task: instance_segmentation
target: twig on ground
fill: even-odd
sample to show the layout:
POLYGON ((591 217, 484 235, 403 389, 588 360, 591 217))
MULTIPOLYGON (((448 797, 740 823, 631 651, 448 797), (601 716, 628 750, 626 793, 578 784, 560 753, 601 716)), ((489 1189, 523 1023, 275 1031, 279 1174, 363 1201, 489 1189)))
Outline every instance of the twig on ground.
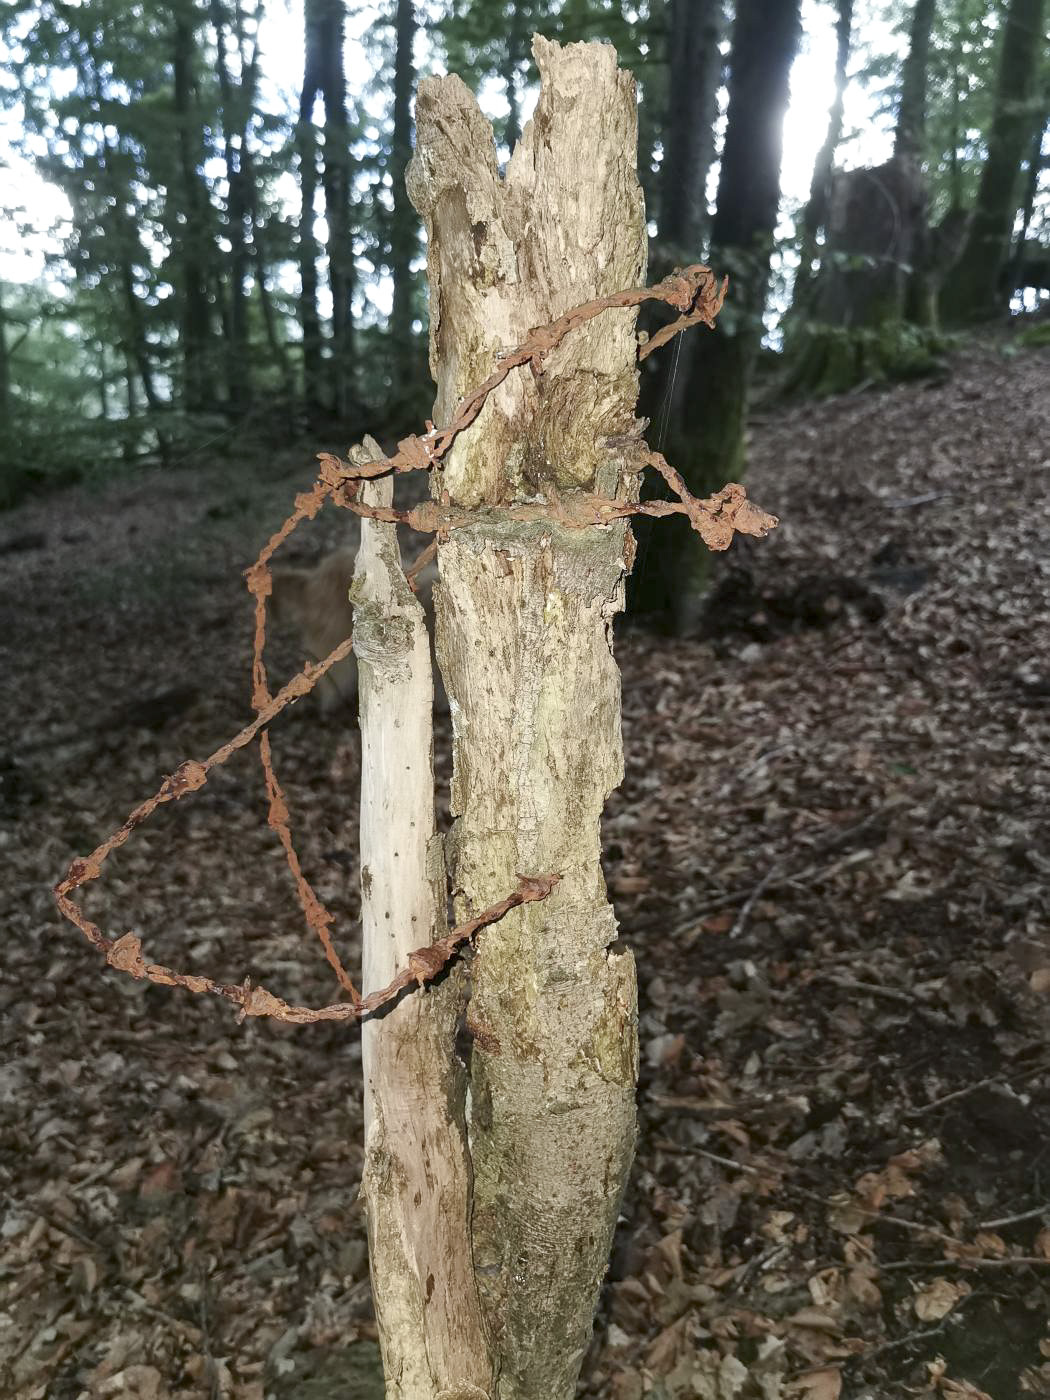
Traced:
POLYGON ((1050 1215, 1050 1203, 1043 1203, 1041 1205, 1022 1212, 1001 1217, 991 1220, 979 1222, 977 1228, 982 1229, 995 1229, 1050 1215))
POLYGON ((976 1268, 989 1268, 1030 1267, 1045 1268, 1050 1267, 1050 1258, 1035 1256, 1007 1256, 999 1257, 977 1256, 978 1257, 955 1258, 945 1257, 927 1260, 911 1259, 887 1262, 876 1262, 878 1268, 881 1272, 914 1270, 935 1268, 940 1269, 952 1267, 965 1269, 976 1268))
POLYGON ((950 1092, 922 1105, 907 1111, 904 1116, 911 1119, 917 1118, 989 1087, 1002 1087, 1010 1082, 1022 1082, 1050 1069, 1050 1065, 1041 1063, 1019 1072, 985 1077, 961 1088, 950 1092))
POLYGON ((782 877, 782 873, 775 867, 770 869, 762 879, 757 883, 738 914, 728 934, 729 939, 735 939, 743 933, 746 927, 752 911, 766 889, 775 881, 782 877))
POLYGON ((869 1362, 884 1354, 907 1346, 925 1342, 940 1336, 957 1316, 961 1309, 978 1295, 972 1293, 959 1298, 952 1310, 939 1323, 932 1327, 912 1331, 901 1337, 885 1341, 850 1358, 846 1364, 854 1366, 869 1362))

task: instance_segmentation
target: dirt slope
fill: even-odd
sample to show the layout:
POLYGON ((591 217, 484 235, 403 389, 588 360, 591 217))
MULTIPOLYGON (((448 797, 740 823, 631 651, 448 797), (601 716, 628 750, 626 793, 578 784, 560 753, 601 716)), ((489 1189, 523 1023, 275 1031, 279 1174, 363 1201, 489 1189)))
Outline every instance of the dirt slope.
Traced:
MULTIPOLYGON (((628 775, 607 810, 606 865, 624 932, 638 953, 642 1000, 641 1146, 585 1383, 595 1397, 892 1396, 909 1386, 997 1400, 1050 1393, 1050 1109, 1048 872, 1050 868, 1050 548, 1050 353, 1005 358, 991 348, 956 358, 949 380, 772 413, 755 430, 751 494, 784 521, 776 534, 721 561, 705 639, 688 645, 626 632, 621 638, 628 775)), ((357 1037, 341 1030, 234 1024, 225 1007, 120 980, 55 919, 48 886, 184 757, 208 753, 246 718, 249 604, 238 574, 312 472, 309 446, 295 460, 217 463, 36 501, 0 519, 0 847, 4 860, 3 1052, 0 1056, 0 1393, 17 1397, 347 1395, 346 1368, 377 1395, 363 1218, 355 1197, 361 1159, 357 1037)), ((197 796, 143 828, 86 897, 88 913, 112 934, 135 927, 156 959, 235 980, 250 972, 290 999, 329 999, 327 968, 307 939, 265 816, 257 765, 245 754, 197 796)), ((351 725, 318 726, 304 705, 274 735, 303 861, 338 917, 344 959, 355 958, 357 734, 351 725)), ((338 518, 316 522, 299 555, 330 547, 345 526, 338 518)), ((275 647, 275 669, 294 668, 293 645, 275 647)))

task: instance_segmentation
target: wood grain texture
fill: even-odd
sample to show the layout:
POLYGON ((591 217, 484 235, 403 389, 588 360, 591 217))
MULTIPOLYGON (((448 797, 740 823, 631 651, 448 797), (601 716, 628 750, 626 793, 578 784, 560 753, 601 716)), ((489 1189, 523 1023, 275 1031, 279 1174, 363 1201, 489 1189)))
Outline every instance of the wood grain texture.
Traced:
MULTIPOLYGON (((439 550, 438 652, 455 724, 450 865, 461 916, 512 885, 520 872, 560 871, 564 879, 542 905, 516 911, 479 936, 468 1021, 473 1036, 470 1144, 474 1173, 473 1240, 478 1283, 495 1351, 499 1400, 568 1400, 574 1393, 633 1149, 635 1128, 636 992, 633 958, 613 946, 618 934, 600 868, 599 822, 606 797, 622 778, 619 675, 611 650, 611 620, 622 604, 627 533, 623 524, 573 531, 547 521, 517 522, 495 511, 482 522, 452 531, 439 550)), ((434 421, 444 421, 460 395, 490 374, 499 355, 541 325, 588 299, 639 284, 645 269, 645 217, 635 172, 636 120, 634 84, 605 44, 558 46, 537 37, 533 47, 543 83, 535 115, 501 175, 488 123, 458 78, 421 83, 410 191, 428 226, 432 363, 439 388, 434 421)), ((588 491, 629 498, 637 482, 605 438, 633 430, 637 383, 634 310, 615 310, 570 333, 536 378, 527 366, 513 371, 454 445, 436 484, 458 506, 503 505, 588 491)))

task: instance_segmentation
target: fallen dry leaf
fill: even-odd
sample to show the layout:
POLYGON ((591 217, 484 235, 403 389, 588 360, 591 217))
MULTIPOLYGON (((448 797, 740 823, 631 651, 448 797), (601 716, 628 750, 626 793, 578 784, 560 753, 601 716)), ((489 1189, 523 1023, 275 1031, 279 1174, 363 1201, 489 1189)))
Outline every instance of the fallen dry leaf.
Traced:
POLYGON ((947 1316, 960 1300, 971 1293, 971 1286, 964 1281, 954 1281, 940 1277, 933 1280, 918 1292, 913 1301, 914 1310, 917 1316, 924 1321, 935 1321, 947 1316))
POLYGON ((832 1366, 806 1372, 792 1380, 787 1388, 793 1394, 803 1396, 808 1400, 838 1400, 842 1389, 842 1378, 840 1370, 832 1366))

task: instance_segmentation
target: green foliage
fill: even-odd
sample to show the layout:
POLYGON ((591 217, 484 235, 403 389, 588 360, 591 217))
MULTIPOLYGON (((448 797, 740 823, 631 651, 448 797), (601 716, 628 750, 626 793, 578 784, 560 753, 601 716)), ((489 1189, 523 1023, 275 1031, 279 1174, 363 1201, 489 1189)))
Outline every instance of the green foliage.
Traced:
POLYGON ((1011 346, 1016 349, 1050 346, 1050 320, 1043 320, 1027 327, 1018 333, 1011 346))
MULTIPOLYGON (((985 139, 992 112, 997 44, 1001 28, 1002 0, 990 5, 984 0, 940 0, 936 8, 926 73, 927 81, 924 161, 931 204, 931 220, 936 223, 951 208, 972 205, 985 149, 985 139)), ((875 111, 893 120, 899 103, 901 69, 913 7, 913 0, 881 0, 872 7, 868 24, 859 26, 853 45, 852 80, 868 87, 876 96, 875 111), (897 53, 886 52, 883 36, 885 25, 891 25, 897 36, 897 53)))
POLYGON ((792 366, 787 389, 820 397, 846 392, 860 385, 872 386, 893 382, 901 382, 943 373, 945 368, 943 356, 950 344, 948 338, 928 328, 905 322, 891 320, 875 328, 853 329, 810 322, 799 326, 792 341, 792 366))
POLYGON ((443 17, 434 25, 448 71, 456 72, 473 88, 484 92, 487 85, 497 81, 511 111, 496 123, 496 134, 505 147, 522 91, 536 86, 537 78, 528 45, 533 32, 561 42, 606 41, 616 46, 621 65, 631 70, 638 80, 640 95, 640 157, 642 181, 648 196, 653 156, 664 111, 666 79, 666 54, 664 50, 667 0, 494 0, 449 0, 443 17))
MULTIPOLYGON (((115 469, 150 455, 177 462, 186 447, 227 431, 236 414, 268 413, 290 421, 300 396, 323 401, 317 385, 304 386, 295 98, 277 98, 254 64, 263 0, 174 0, 167 6, 128 5, 119 0, 11 0, 0 11, 0 107, 23 125, 18 151, 67 198, 72 215, 45 282, 4 289, 0 332, 10 353, 0 445, 0 497, 9 501, 35 482, 115 469), (223 87, 217 29, 231 86, 223 87)), ((355 401, 368 424, 395 435, 426 416, 432 393, 426 362, 424 255, 418 223, 409 260, 392 196, 400 171, 391 139, 397 0, 383 0, 366 30, 363 7, 346 5, 347 31, 359 35, 368 62, 350 69, 345 150, 351 173, 355 401), (409 263, 411 344, 393 338, 385 312, 397 244, 409 263)), ((504 149, 519 130, 537 85, 529 42, 534 30, 561 41, 609 40, 639 81, 640 172, 650 219, 659 219, 659 170, 673 94, 668 91, 670 0, 416 0, 415 17, 427 30, 414 61, 457 72, 481 95, 504 149)), ((938 0, 927 74, 926 160, 932 219, 972 203, 987 145, 1005 0, 938 0)), ((823 344, 818 386, 841 384, 848 363, 870 378, 911 373, 937 357, 937 347, 908 328, 844 338, 804 324, 790 334, 812 365, 812 345, 823 344)), ((851 81, 867 84, 891 113, 899 94, 901 51, 888 52, 886 25, 906 38, 915 0, 870 0, 856 19, 851 81)), ((714 255, 734 287, 722 317, 722 333, 755 338, 764 326, 765 249, 714 255)), ((332 364, 324 259, 319 262, 322 368, 332 364)), ((26 214, 7 209, 9 237, 41 237, 26 214)), ((1042 101, 1047 100, 1050 55, 1043 55, 1042 101)), ((774 279, 774 299, 784 301, 786 286, 774 279)))

